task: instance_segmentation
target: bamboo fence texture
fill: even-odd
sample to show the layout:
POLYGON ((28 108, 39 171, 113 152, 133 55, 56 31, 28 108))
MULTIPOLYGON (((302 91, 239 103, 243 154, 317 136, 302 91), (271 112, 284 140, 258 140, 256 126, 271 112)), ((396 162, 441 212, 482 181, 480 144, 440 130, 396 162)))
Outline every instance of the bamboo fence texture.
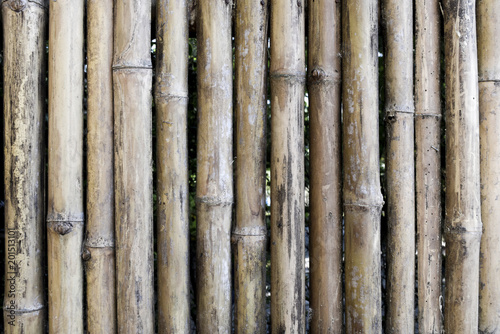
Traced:
POLYGON ((0 97, 3 101, 0 212, 3 314, 0 333, 343 333, 500 334, 500 230, 498 225, 500 189, 500 53, 497 41, 500 30, 500 4, 494 0, 292 0, 86 0, 2 0, 0 97))

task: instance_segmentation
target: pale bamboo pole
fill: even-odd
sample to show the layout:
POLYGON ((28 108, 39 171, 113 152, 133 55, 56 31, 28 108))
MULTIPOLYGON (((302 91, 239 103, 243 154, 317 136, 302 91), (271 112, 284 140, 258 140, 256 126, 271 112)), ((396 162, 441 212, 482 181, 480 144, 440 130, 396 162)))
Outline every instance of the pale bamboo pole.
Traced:
POLYGON ((379 167, 378 86, 378 5, 376 0, 348 0, 342 6, 343 42, 343 162, 344 172, 343 187, 345 230, 346 329, 348 333, 382 333, 381 303, 380 216, 383 202, 380 188, 379 167))
POLYGON ((335 0, 315 1, 310 0, 309 4, 308 59, 308 74, 310 125, 310 235, 310 306, 312 314, 311 333, 342 333, 343 325, 342 300, 342 224, 343 214, 342 210, 341 161, 341 116, 340 112, 341 74, 340 42, 341 32, 340 28, 341 4, 335 0))
POLYGON ((152 172, 152 99, 151 95, 152 81, 151 46, 151 0, 139 1, 124 0, 115 2, 114 19, 114 47, 113 70, 114 110, 114 159, 115 215, 117 317, 118 333, 152 333, 154 329, 153 261, 152 172))
POLYGON ((87 159, 87 217, 86 236, 83 255, 86 262, 87 329, 89 333, 116 333, 115 253, 114 248, 114 202, 113 179, 113 105, 112 82, 113 30, 113 1, 87 0, 87 53, 88 103, 87 124, 88 128, 87 139, 88 150, 87 159))
POLYGON ((416 191, 418 268, 418 315, 419 332, 430 334, 440 334, 442 330, 441 297, 442 272, 441 249, 441 152, 441 133, 440 68, 440 30, 441 14, 438 1, 415 1, 415 113, 416 191))
POLYGON ((188 57, 188 41, 187 0, 159 0, 157 10, 157 62, 155 96, 156 112, 157 156, 157 223, 158 261, 157 265, 158 275, 158 329, 160 333, 190 333, 189 265, 189 200, 188 177, 187 116, 188 91, 187 69, 188 57))
POLYGON ((47 221, 48 225, 48 237, 49 333, 83 333, 83 266, 81 254, 82 250, 84 225, 82 152, 83 146, 83 49, 84 1, 59 0, 50 2, 49 35, 49 100, 48 205, 47 221))
POLYGON ((478 60, 479 84, 481 171, 481 212, 483 224, 483 233, 481 242, 480 265, 479 320, 479 333, 498 333, 500 329, 500 284, 498 279, 500 270, 500 228, 498 224, 500 217, 500 208, 497 201, 500 196, 500 117, 496 114, 500 113, 500 51, 498 47, 498 36, 500 32, 500 1, 480 0, 477 5, 478 60))
POLYGON ((230 238, 233 200, 232 111, 233 106, 231 22, 231 14, 232 2, 224 0, 199 0, 197 10, 198 74, 197 78, 198 88, 198 115, 199 121, 197 138, 197 178, 196 182, 197 220, 197 332, 202 333, 231 333, 231 249, 230 238))
POLYGON ((5 197, 5 258, 4 333, 43 333, 45 328, 44 281, 43 277, 44 267, 43 255, 44 245, 44 135, 46 50, 45 49, 48 1, 3 1, 2 6, 4 79, 3 86, 4 101, 5 197))
POLYGON ((445 0, 444 5, 445 74, 446 94, 446 185, 445 226, 444 233, 446 242, 445 333, 478 333, 479 261, 480 241, 482 232, 480 194, 479 126, 477 48, 476 38, 475 1, 467 0, 445 0))
POLYGON ((236 99, 236 149, 237 153, 236 166, 236 224, 232 234, 235 264, 234 272, 235 296, 235 327, 237 333, 266 333, 266 301, 265 297, 266 271, 266 238, 267 232, 265 220, 266 144, 266 86, 268 3, 264 1, 257 4, 251 0, 239 0, 236 5, 235 31, 236 99))
POLYGON ((270 73, 272 114, 271 121, 271 287, 271 332, 276 333, 303 333, 305 329, 305 262, 304 191, 304 99, 305 73, 305 5, 304 1, 271 0, 271 56, 270 73))
POLYGON ((386 166, 388 219, 387 254, 388 273, 387 278, 387 312, 386 333, 405 333, 410 334, 414 332, 415 254, 415 185, 414 162, 414 118, 413 83, 413 0, 384 0, 383 5, 383 16, 385 44, 385 116, 387 141, 386 166))

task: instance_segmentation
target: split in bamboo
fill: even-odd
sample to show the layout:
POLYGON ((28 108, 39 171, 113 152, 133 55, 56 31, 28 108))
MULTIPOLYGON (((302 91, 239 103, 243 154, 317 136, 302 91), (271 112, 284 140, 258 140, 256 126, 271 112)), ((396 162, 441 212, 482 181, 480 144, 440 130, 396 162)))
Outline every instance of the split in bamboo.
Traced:
POLYGON ((405 333, 410 334, 414 332, 415 254, 415 195, 414 154, 414 114, 413 91, 413 0, 385 0, 382 7, 385 43, 385 114, 387 145, 386 164, 388 223, 387 262, 388 266, 387 285, 387 310, 386 333, 405 333))
POLYGON ((348 333, 382 333, 381 297, 380 217, 383 201, 380 188, 379 168, 378 80, 378 3, 374 0, 348 0, 342 5, 343 43, 343 154, 344 172, 343 187, 345 230, 346 329, 348 333))
POLYGON ((87 75, 88 81, 87 146, 87 215, 86 236, 83 255, 85 262, 87 296, 87 329, 89 333, 116 333, 115 255, 114 248, 114 202, 113 179, 113 119, 112 71, 113 39, 113 1, 87 0, 87 60, 88 68, 87 75))
POLYGON ((442 330, 441 297, 442 272, 441 249, 441 223, 442 219, 441 188, 441 112, 440 89, 440 30, 441 14, 438 0, 431 1, 415 1, 415 111, 416 193, 418 261, 418 317, 419 333, 440 334, 442 330))
POLYGON ((233 91, 231 21, 232 2, 225 0, 199 0, 197 18, 198 68, 197 82, 198 86, 198 117, 199 121, 197 139, 197 179, 196 183, 197 219, 197 330, 200 333, 230 333, 232 329, 231 324, 231 245, 230 241, 233 195, 232 141, 233 137, 232 105, 233 91))
POLYGON ((305 333, 305 251, 304 200, 304 103, 305 69, 305 3, 301 0, 291 2, 287 0, 271 0, 271 56, 270 73, 272 114, 271 121, 271 332, 276 333, 305 333))
POLYGON ((188 177, 187 116, 188 92, 187 70, 188 60, 188 0, 172 1, 158 0, 157 15, 157 62, 155 96, 156 113, 157 159, 157 244, 158 261, 157 265, 158 279, 158 328, 160 333, 190 333, 189 264, 189 200, 188 177))
POLYGON ((45 330, 44 279, 44 218, 44 138, 46 54, 45 49, 48 1, 11 1, 2 2, 4 80, 3 85, 4 102, 5 184, 5 260, 4 333, 41 333, 45 330))
POLYGON ((340 110, 341 76, 340 39, 341 35, 340 24, 341 9, 340 2, 333 0, 325 1, 309 1, 309 20, 308 43, 309 47, 308 70, 308 79, 310 123, 310 212, 310 284, 311 288, 310 307, 312 315, 311 325, 311 333, 342 333, 343 325, 342 300, 342 219, 343 219, 341 190, 341 117, 340 110))
POLYGON ((236 3, 235 33, 236 52, 235 56, 236 74, 236 148, 237 152, 236 167, 236 225, 232 235, 235 264, 234 272, 235 296, 235 323, 236 333, 266 333, 266 301, 265 297, 266 271, 266 237, 267 233, 265 220, 266 144, 266 88, 268 3, 263 1, 256 5, 254 1, 241 0, 236 3))
POLYGON ((500 227, 498 223, 500 219, 500 207, 498 201, 500 197, 500 118, 499 114, 500 110, 500 51, 498 47, 498 36, 500 32, 500 2, 488 0, 479 0, 477 6, 478 57, 479 85, 481 168, 481 213, 483 225, 483 233, 481 242, 480 263, 479 319, 479 333, 497 333, 500 329, 500 284, 498 280, 498 274, 500 270, 500 227))
POLYGON ((480 194, 479 125, 478 96, 478 77, 476 39, 475 1, 467 0, 446 0, 443 7, 444 17, 446 108, 446 183, 445 224, 444 234, 446 242, 445 291, 445 333, 478 333, 479 262, 480 242, 482 232, 480 194))
POLYGON ((115 215, 116 275, 117 307, 117 328, 119 333, 152 333, 154 328, 153 269, 152 144, 152 115, 151 110, 152 102, 151 91, 152 83, 151 44, 151 0, 143 1, 115 1, 114 20, 114 46, 113 69, 114 111, 114 169, 115 215))
POLYGON ((49 97, 48 190, 47 237, 48 241, 49 333, 83 333, 83 265, 81 256, 84 226, 83 185, 83 92, 84 0, 60 0, 50 1, 49 36, 49 97))

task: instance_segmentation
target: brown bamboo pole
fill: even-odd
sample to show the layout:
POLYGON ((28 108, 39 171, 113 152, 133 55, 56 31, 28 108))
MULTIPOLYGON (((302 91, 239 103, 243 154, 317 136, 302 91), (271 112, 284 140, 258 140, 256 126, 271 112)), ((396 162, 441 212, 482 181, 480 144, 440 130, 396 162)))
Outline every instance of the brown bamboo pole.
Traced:
POLYGON ((387 145, 386 163, 388 227, 387 261, 388 265, 387 286, 387 312, 386 333, 414 333, 415 251, 415 185, 414 162, 414 118, 413 83, 413 0, 384 0, 383 5, 383 13, 385 45, 385 114, 387 145))
POLYGON ((301 0, 292 2, 284 0, 272 0, 271 5, 271 56, 270 73, 272 114, 271 119, 271 285, 271 332, 276 333, 303 333, 305 329, 305 271, 304 184, 304 103, 305 68, 305 3, 301 0))
POLYGON ((233 193, 232 139, 233 135, 232 122, 232 54, 231 31, 231 14, 232 2, 223 0, 202 0, 198 2, 197 22, 198 74, 197 78, 198 90, 198 117, 199 121, 197 138, 197 180, 196 184, 197 218, 197 332, 202 333, 231 333, 231 247, 230 240, 233 193))
POLYGON ((89 333, 116 333, 115 253, 114 248, 114 201, 113 178, 113 119, 112 70, 111 70, 113 51, 113 4, 111 0, 105 1, 87 0, 87 76, 88 82, 87 145, 87 225, 83 256, 86 262, 87 329, 89 333))
POLYGON ((159 0, 157 10, 157 62, 155 95, 156 109, 157 160, 157 187, 158 207, 157 211, 158 271, 158 325, 160 333, 190 333, 189 265, 189 199, 188 176, 187 119, 188 87, 187 75, 188 51, 188 9, 186 0, 173 1, 159 0))
POLYGON ((114 155, 115 220, 116 266, 117 316, 118 333, 152 333, 154 329, 153 272, 152 165, 152 119, 151 106, 152 68, 150 52, 151 44, 151 5, 150 0, 140 2, 125 0, 115 2, 114 22, 113 90, 114 94, 114 155))
POLYGON ((498 274, 500 270, 500 230, 498 223, 500 216, 500 210, 497 202, 500 195, 499 179, 500 153, 500 119, 497 115, 500 110, 500 65, 498 61, 500 57, 498 46, 497 37, 500 32, 500 3, 496 1, 480 0, 477 5, 477 13, 479 92, 481 167, 481 212, 483 224, 483 233, 481 241, 480 262, 479 318, 479 333, 500 333, 500 285, 498 279, 498 274))
POLYGON ((263 1, 256 5, 254 1, 241 0, 236 3, 235 31, 236 103, 236 149, 237 153, 236 166, 236 223, 232 236, 234 254, 235 314, 235 327, 237 333, 266 333, 266 301, 265 297, 266 271, 266 238, 267 232, 265 220, 266 144, 266 86, 268 3, 263 1))
POLYGON ((446 93, 446 184, 445 225, 444 234, 446 242, 445 295, 445 332, 450 333, 478 333, 479 261, 480 241, 482 232, 480 194, 479 136, 477 46, 476 39, 475 1, 463 0, 446 0, 444 4, 444 22, 446 93))
POLYGON ((45 87, 46 53, 45 46, 48 5, 47 1, 3 1, 2 6, 4 79, 3 85, 4 103, 5 195, 5 279, 3 323, 5 333, 44 333, 46 308, 44 302, 43 255, 44 247, 44 139, 45 87))
POLYGON ((379 169, 378 116, 378 2, 373 0, 347 0, 342 8, 343 35, 342 33, 344 54, 343 61, 343 150, 344 172, 343 187, 345 230, 346 329, 348 333, 382 333, 381 304, 380 217, 383 201, 380 189, 379 169))
POLYGON ((49 98, 48 207, 47 221, 49 294, 49 333, 83 333, 83 266, 81 257, 84 222, 82 171, 83 125, 83 31, 84 1, 59 0, 50 2, 49 35, 49 98))
POLYGON ((415 141, 416 191, 418 270, 418 317, 419 333, 440 334, 442 330, 441 298, 442 267, 441 262, 441 147, 441 132, 440 69, 440 28, 441 14, 438 1, 415 1, 415 141))
POLYGON ((312 313, 311 333, 342 333, 343 325, 342 300, 342 218, 343 220, 341 185, 341 123, 340 104, 341 82, 341 58, 340 29, 341 3, 334 0, 325 1, 309 1, 308 62, 308 80, 310 123, 310 269, 310 308, 312 313))

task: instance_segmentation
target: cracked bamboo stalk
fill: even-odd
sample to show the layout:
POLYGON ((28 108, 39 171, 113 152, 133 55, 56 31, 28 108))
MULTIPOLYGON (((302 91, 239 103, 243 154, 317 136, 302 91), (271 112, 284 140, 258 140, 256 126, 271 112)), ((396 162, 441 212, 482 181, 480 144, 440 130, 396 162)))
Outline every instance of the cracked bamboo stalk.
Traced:
POLYGON ((45 329, 44 280, 43 276, 44 268, 43 258, 44 246, 44 147, 45 75, 46 52, 45 48, 48 1, 10 1, 2 2, 4 81, 4 100, 5 186, 6 205, 5 210, 5 257, 4 324, 4 333, 42 333, 45 329))
POLYGON ((414 162, 414 113, 413 90, 413 7, 412 0, 384 0, 383 5, 383 19, 385 35, 385 116, 387 141, 386 166, 388 223, 387 261, 388 265, 387 286, 387 312, 386 333, 414 333, 415 251, 415 185, 414 162))
POLYGON ((116 274, 117 308, 117 327, 119 333, 152 333, 154 329, 153 263, 152 150, 152 115, 151 111, 152 101, 151 93, 152 81, 151 46, 151 0, 137 2, 128 0, 115 2, 114 19, 113 91, 114 97, 114 159, 116 274))
POLYGON ((272 0, 271 5, 271 57, 270 72, 272 117, 271 117, 271 326, 272 333, 305 333, 305 252, 304 201, 304 96, 305 74, 305 3, 301 0, 292 2, 285 0, 272 0))
POLYGON ((438 0, 415 2, 415 125, 416 206, 418 261, 418 315, 419 333, 440 334, 442 330, 441 297, 442 272, 441 249, 441 217, 442 213, 441 194, 441 118, 442 114, 440 96, 440 30, 441 14, 438 0))
POLYGON ((187 117, 188 91, 187 70, 188 56, 188 41, 187 0, 159 0, 157 10, 157 62, 155 96, 156 108, 157 160, 157 221, 158 261, 157 265, 158 277, 158 328, 160 333, 190 333, 189 264, 189 201, 188 178, 187 117))
POLYGON ((49 333, 83 333, 83 265, 81 255, 83 239, 84 220, 82 166, 83 152, 83 49, 84 1, 59 0, 50 2, 49 35, 49 97, 48 190, 47 237, 48 241, 49 333))
POLYGON ((479 125, 478 96, 478 77, 476 39, 475 0, 445 0, 444 5, 444 17, 446 108, 446 179, 445 224, 444 234, 446 242, 445 293, 445 333, 478 333, 479 261, 480 241, 482 232, 480 194, 479 125))
POLYGON ((348 333, 382 333, 381 297, 380 217, 383 200, 380 189, 379 166, 378 87, 378 3, 374 0, 349 0, 342 6, 343 40, 343 135, 343 153, 344 171, 343 188, 345 229, 346 329, 348 333))
POLYGON ((481 212, 483 224, 483 233, 481 242, 480 265, 479 321, 479 333, 498 333, 500 329, 500 284, 498 280, 498 273, 500 269, 500 228, 498 224, 500 217, 500 208, 498 201, 500 194, 500 175, 499 171, 500 161, 500 118, 497 114, 500 110, 500 52, 497 43, 497 39, 500 32, 500 1, 480 0, 477 5, 478 58, 479 84, 481 171, 481 212))
POLYGON ((112 83, 113 27, 113 1, 87 0, 87 37, 88 45, 87 49, 88 69, 87 74, 88 84, 87 143, 88 147, 87 162, 87 215, 86 236, 83 255, 85 259, 87 311, 87 329, 89 333, 116 333, 115 255, 114 248, 114 203, 113 180, 113 106, 112 83))
POLYGON ((234 272, 235 296, 235 323, 236 333, 266 333, 266 301, 265 297, 266 271, 266 238, 267 232, 265 220, 265 182, 266 138, 265 134, 266 122, 266 83, 268 3, 263 1, 256 5, 251 0, 239 0, 236 5, 235 31, 236 99, 236 148, 237 152, 236 167, 236 223, 232 236, 235 264, 234 272))
POLYGON ((197 329, 198 333, 230 333, 232 329, 231 324, 231 247, 230 238, 232 214, 233 190, 232 141, 233 137, 232 120, 233 97, 232 74, 231 10, 233 2, 224 0, 199 0, 197 10, 198 73, 197 77, 198 91, 198 138, 196 195, 197 207, 197 329))
POLYGON ((310 208, 311 212, 310 223, 310 284, 311 288, 310 307, 312 313, 311 333, 342 333, 343 327, 342 298, 342 225, 343 213, 342 209, 341 162, 341 135, 340 100, 341 86, 340 31, 340 3, 334 0, 325 1, 309 1, 309 54, 308 75, 310 123, 310 208))

